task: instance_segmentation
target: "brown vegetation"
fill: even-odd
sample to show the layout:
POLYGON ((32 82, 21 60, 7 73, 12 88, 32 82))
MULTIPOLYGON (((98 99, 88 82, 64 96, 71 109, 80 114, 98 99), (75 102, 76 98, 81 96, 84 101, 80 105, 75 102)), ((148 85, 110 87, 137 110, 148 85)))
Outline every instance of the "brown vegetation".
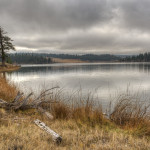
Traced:
POLYGON ((84 61, 76 59, 67 59, 55 58, 51 58, 52 60, 52 62, 57 63, 87 63, 89 61, 84 61))
POLYGON ((146 135, 150 137, 150 103, 148 102, 146 102, 140 101, 131 97, 127 97, 127 96, 125 97, 120 97, 119 101, 117 102, 111 115, 110 116, 111 121, 115 123, 115 124, 120 126, 124 128, 125 129, 127 129, 134 134, 139 135, 137 136, 142 136, 146 135))
MULTIPOLYGON (((102 108, 100 105, 95 108, 92 100, 82 101, 75 105, 66 104, 58 99, 55 94, 55 101, 58 103, 46 104, 42 104, 43 108, 51 111, 55 119, 52 121, 48 120, 47 118, 37 111, 33 109, 29 110, 7 111, 3 109, 0 109, 0 149, 8 149, 12 150, 17 149, 44 149, 42 150, 51 149, 97 149, 116 150, 121 149, 125 150, 132 149, 139 149, 146 150, 150 149, 150 124, 149 111, 148 105, 144 105, 144 104, 132 99, 123 97, 119 99, 113 111, 110 115, 110 119, 106 119, 102 112, 102 108), (38 118, 43 121, 55 131, 57 131, 63 138, 63 142, 59 146, 54 144, 50 136, 39 128, 34 125, 33 121, 38 118)), ((0 77, 0 98, 8 101, 13 100, 17 93, 17 90, 13 84, 7 82, 4 78, 0 77)))
POLYGON ((11 150, 19 149, 32 150, 34 149, 39 150, 52 150, 50 149, 59 150, 69 150, 67 149, 76 150, 90 149, 99 150, 120 150, 118 149, 127 150, 131 149, 134 150, 147 150, 150 148, 150 144, 144 137, 140 138, 134 138, 133 136, 125 134, 124 131, 120 130, 113 131, 102 128, 102 129, 97 126, 94 128, 92 128, 83 124, 79 122, 77 123, 71 120, 56 120, 52 122, 47 121, 47 125, 51 127, 53 129, 60 133, 63 138, 63 142, 59 145, 56 145, 52 140, 50 136, 42 130, 33 124, 32 120, 28 119, 25 120, 21 119, 15 120, 11 119, 13 120, 8 120, 8 121, 0 125, 0 149, 6 150, 10 149, 11 150))
POLYGON ((6 77, 1 77, 4 75, 0 74, 0 99, 3 99, 7 101, 10 101, 14 99, 17 93, 17 90, 13 83, 8 82, 5 78, 6 77))
POLYGON ((0 72, 5 72, 14 71, 20 69, 20 66, 8 64, 6 63, 5 67, 2 67, 1 62, 0 65, 0 72))

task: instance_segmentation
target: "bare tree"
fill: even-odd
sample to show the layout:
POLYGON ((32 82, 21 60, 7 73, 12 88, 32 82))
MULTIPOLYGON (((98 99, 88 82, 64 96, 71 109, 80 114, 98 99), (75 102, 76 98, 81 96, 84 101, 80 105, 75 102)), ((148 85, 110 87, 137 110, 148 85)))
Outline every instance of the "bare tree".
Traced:
POLYGON ((2 60, 2 65, 3 67, 7 65, 5 64, 6 62, 6 55, 7 57, 6 53, 10 50, 15 50, 15 48, 13 44, 12 43, 13 40, 5 34, 7 34, 8 33, 4 31, 2 27, 0 27, 0 56, 2 60))

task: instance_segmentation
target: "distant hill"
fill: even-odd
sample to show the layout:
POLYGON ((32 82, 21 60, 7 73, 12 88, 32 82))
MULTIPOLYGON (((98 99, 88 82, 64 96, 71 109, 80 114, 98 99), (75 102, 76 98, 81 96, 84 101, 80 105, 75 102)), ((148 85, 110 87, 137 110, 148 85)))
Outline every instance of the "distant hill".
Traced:
POLYGON ((92 54, 78 55, 62 54, 54 54, 38 53, 17 53, 13 54, 9 54, 10 60, 7 60, 14 63, 23 64, 47 64, 55 62, 52 60, 59 60, 54 58, 64 59, 65 60, 60 62, 106 62, 119 61, 120 57, 119 57, 112 55, 108 54, 98 55, 92 54), (68 61, 65 61, 66 60, 68 61))
POLYGON ((13 54, 9 54, 8 57, 9 55, 7 62, 10 63, 25 64, 47 64, 52 63, 52 62, 51 58, 45 55, 38 54, 34 53, 17 53, 13 54))
POLYGON ((121 59, 121 61, 126 62, 150 62, 150 53, 143 53, 145 54, 141 54, 132 56, 128 56, 124 58, 121 59))
POLYGON ((78 55, 61 54, 49 54, 49 56, 54 58, 69 59, 76 59, 84 61, 96 62, 95 61, 97 62, 98 61, 118 61, 120 58, 116 56, 108 54, 97 55, 93 54, 78 55))

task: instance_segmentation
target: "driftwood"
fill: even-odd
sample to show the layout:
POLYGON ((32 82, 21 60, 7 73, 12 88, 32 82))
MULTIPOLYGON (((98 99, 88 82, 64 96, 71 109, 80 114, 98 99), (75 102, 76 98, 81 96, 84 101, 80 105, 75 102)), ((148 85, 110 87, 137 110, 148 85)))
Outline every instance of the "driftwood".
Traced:
POLYGON ((39 107, 37 108, 39 112, 43 113, 45 115, 50 119, 52 120, 54 118, 52 114, 48 112, 41 107, 39 107))
POLYGON ((60 144, 62 140, 62 137, 51 129, 47 126, 46 127, 45 123, 40 121, 41 120, 36 119, 34 122, 35 124, 44 130, 49 134, 52 136, 53 140, 54 141, 58 144, 60 144))
POLYGON ((60 88, 58 87, 53 87, 53 88, 46 90, 40 94, 37 98, 33 99, 30 99, 33 94, 34 93, 30 93, 30 94, 26 96, 28 97, 23 98, 23 93, 18 92, 18 93, 14 100, 10 102, 6 102, 5 100, 0 99, 0 108, 3 108, 7 110, 16 110, 31 109, 33 108, 38 110, 40 112, 46 115, 49 119, 53 119, 53 116, 48 112, 41 107, 42 104, 45 103, 52 103, 54 102, 50 100, 46 100, 45 96, 53 93, 49 92, 51 93, 48 92, 56 88, 60 88))

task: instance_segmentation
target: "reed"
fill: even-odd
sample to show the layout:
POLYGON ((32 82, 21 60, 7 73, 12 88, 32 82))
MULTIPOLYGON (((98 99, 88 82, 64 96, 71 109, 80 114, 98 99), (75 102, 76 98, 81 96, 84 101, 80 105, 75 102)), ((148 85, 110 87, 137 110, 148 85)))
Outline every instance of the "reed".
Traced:
POLYGON ((4 75, 5 74, 0 74, 0 99, 3 99, 7 101, 10 101, 14 99, 17 93, 17 89, 14 84, 7 81, 4 75))
MULTIPOLYGON (((111 149, 115 150, 120 149, 126 150, 127 149, 145 149, 145 150, 150 148, 150 126, 149 105, 146 104, 130 97, 120 97, 112 111, 110 115, 110 119, 107 119, 103 114, 103 110, 101 105, 96 105, 92 99, 88 96, 86 100, 81 97, 77 100, 73 99, 72 103, 65 103, 63 97, 62 100, 59 91, 55 93, 49 98, 54 102, 50 105, 46 104, 42 104, 42 107, 49 111, 53 114, 55 119, 51 122, 35 110, 22 110, 15 112, 8 112, 4 109, 0 109, 0 149, 80 149, 111 149), (37 118, 43 121, 54 130, 58 132, 63 138, 63 143, 59 146, 55 145, 52 140, 48 135, 38 128, 33 124, 33 120, 37 118)), ((4 78, 0 77, 0 98, 8 101, 13 99, 17 93, 17 89, 14 85, 10 83, 4 78)))
POLYGON ((116 124, 127 129, 131 129, 135 131, 136 129, 136 133, 140 135, 146 135, 150 136, 150 103, 148 102, 144 102, 134 98, 135 97, 127 96, 122 96, 117 102, 115 106, 113 111, 110 116, 111 121, 112 121, 116 124))

